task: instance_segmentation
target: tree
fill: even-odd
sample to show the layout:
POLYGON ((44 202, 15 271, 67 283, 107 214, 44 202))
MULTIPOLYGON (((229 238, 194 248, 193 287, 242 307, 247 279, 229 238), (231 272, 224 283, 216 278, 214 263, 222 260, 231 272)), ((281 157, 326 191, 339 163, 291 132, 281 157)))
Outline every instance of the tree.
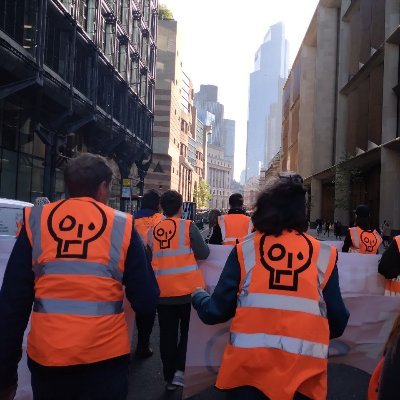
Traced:
POLYGON ((174 20, 174 17, 172 11, 165 5, 160 3, 158 15, 158 19, 163 20, 174 20))
POLYGON ((197 205, 198 208, 207 208, 209 202, 212 198, 210 191, 211 189, 210 185, 206 182, 206 181, 202 180, 199 183, 198 187, 194 188, 193 196, 197 205))

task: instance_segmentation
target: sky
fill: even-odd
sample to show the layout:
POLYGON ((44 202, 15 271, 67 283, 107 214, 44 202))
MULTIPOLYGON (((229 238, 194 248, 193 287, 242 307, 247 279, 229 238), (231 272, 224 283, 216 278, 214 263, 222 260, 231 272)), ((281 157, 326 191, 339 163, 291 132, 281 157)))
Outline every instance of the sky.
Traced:
POLYGON ((289 42, 289 65, 292 65, 319 0, 158 0, 173 12, 174 19, 178 21, 178 28, 181 44, 181 52, 184 70, 192 80, 196 92, 202 84, 210 84, 218 86, 219 102, 225 106, 225 118, 236 120, 235 160, 234 177, 238 181, 246 162, 246 148, 249 76, 254 69, 254 56, 270 26, 280 21, 285 24, 286 36, 289 42))

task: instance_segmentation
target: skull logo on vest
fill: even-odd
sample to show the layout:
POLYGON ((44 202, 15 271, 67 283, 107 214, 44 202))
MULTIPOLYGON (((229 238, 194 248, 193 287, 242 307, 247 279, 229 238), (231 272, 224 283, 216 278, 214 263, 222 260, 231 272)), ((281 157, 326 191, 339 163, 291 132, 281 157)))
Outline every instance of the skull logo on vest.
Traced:
POLYGON ((294 238, 280 242, 279 238, 273 238, 277 241, 271 244, 269 240, 266 244, 266 234, 261 238, 260 245, 261 263, 269 272, 269 289, 295 291, 297 291, 298 287, 299 275, 310 266, 313 252, 313 246, 309 239, 302 234, 298 234, 294 238))
POLYGON ((60 203, 50 213, 48 221, 48 228, 51 235, 57 243, 57 249, 56 258, 77 258, 86 259, 88 255, 88 249, 89 243, 93 242, 99 238, 103 233, 107 224, 107 219, 103 210, 95 203, 70 199, 60 203), (71 204, 71 202, 76 202, 79 201, 79 204, 71 204))
POLYGON ((171 246, 171 241, 176 233, 176 224, 174 220, 170 219, 166 219, 162 221, 154 228, 153 233, 154 238, 160 243, 160 248, 164 250, 165 249, 169 249, 171 246))
POLYGON ((361 234, 360 238, 365 247, 367 252, 374 252, 374 248, 376 245, 378 241, 376 235, 372 232, 367 231, 363 231, 361 234))

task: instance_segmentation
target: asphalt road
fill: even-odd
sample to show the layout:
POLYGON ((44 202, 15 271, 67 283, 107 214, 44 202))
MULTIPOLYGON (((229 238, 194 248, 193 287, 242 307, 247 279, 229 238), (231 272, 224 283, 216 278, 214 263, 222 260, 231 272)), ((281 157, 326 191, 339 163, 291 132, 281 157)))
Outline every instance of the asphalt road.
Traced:
MULTIPOLYGON (((152 336, 152 346, 154 350, 154 355, 148 359, 142 360, 133 359, 131 364, 130 381, 130 388, 128 400, 176 400, 181 399, 182 393, 179 389, 173 392, 166 392, 162 374, 162 365, 159 353, 159 338, 158 321, 156 320, 152 336)), ((370 376, 366 373, 360 370, 345 365, 335 364, 331 364, 328 370, 328 400, 365 400, 367 397, 367 389, 370 376)), ((210 388, 190 399, 194 400, 225 400, 225 395, 214 388, 210 388)), ((203 237, 207 235, 208 230, 202 230, 203 237)))

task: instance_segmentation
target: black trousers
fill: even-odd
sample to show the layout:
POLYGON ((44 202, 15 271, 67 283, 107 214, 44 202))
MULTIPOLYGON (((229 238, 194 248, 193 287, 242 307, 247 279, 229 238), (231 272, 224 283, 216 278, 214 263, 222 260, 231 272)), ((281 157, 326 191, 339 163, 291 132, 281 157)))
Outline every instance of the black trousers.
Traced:
POLYGON ((150 336, 152 332, 153 327, 156 313, 155 312, 152 314, 140 314, 136 313, 136 324, 138 332, 138 343, 137 348, 145 349, 149 346, 150 336))
MULTIPOLYGON (((269 398, 256 388, 251 386, 242 386, 237 388, 226 390, 226 400, 269 400, 269 398)), ((292 400, 310 400, 309 398, 297 392, 292 400)))
POLYGON ((39 364, 28 358, 28 365, 31 372, 31 381, 34 400, 125 400, 128 393, 128 374, 129 356, 123 356, 101 362, 92 364, 63 367, 46 367, 39 364))
POLYGON ((185 367, 187 346, 189 325, 190 319, 191 304, 167 305, 158 305, 157 308, 160 332, 160 351, 163 367, 164 379, 168 382, 172 380, 175 373, 178 370, 184 371, 185 367))

